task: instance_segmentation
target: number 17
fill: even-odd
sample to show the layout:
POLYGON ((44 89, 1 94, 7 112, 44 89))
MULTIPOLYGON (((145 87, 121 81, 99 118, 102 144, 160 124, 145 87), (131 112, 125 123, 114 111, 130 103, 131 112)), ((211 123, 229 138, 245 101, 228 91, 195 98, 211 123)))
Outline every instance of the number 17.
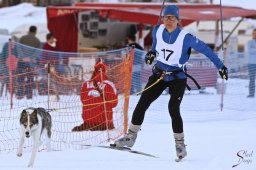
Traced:
POLYGON ((170 57, 174 52, 174 51, 166 49, 162 49, 161 52, 162 50, 164 54, 164 58, 167 62, 168 61, 170 57), (167 54, 167 58, 166 56, 167 54))

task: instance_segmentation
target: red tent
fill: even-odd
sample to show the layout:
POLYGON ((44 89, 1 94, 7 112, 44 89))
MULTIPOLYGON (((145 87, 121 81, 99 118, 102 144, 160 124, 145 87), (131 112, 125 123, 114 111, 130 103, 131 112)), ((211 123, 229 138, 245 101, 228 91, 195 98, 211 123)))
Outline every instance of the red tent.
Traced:
MULTIPOLYGON (((47 7, 48 28, 56 37, 59 41, 59 46, 62 51, 71 52, 76 52, 78 44, 77 45, 78 35, 78 14, 80 11, 91 10, 95 10, 101 17, 105 17, 122 21, 154 25, 157 23, 159 16, 161 10, 162 4, 158 3, 120 3, 116 4, 92 3, 78 3, 73 6, 53 7, 47 7)), ((182 25, 185 26, 195 21, 210 20, 220 20, 220 5, 202 4, 176 4, 180 9, 180 17, 182 25)), ((235 17, 256 18, 256 10, 252 10, 244 9, 239 7, 227 6, 223 6, 222 11, 223 19, 235 17)))

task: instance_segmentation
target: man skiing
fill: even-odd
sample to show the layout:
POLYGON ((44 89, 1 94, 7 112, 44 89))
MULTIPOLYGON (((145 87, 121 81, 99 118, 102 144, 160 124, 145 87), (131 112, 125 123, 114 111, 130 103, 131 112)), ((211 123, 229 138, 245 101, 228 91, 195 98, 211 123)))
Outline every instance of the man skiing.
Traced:
POLYGON ((162 16, 163 24, 156 25, 152 33, 153 43, 150 51, 146 54, 145 59, 146 64, 152 64, 155 58, 157 60, 152 70, 153 74, 149 78, 147 85, 139 100, 133 113, 132 119, 127 133, 121 138, 115 141, 113 145, 117 147, 132 147, 136 140, 138 132, 140 129, 143 122, 146 110, 147 110, 152 102, 158 98, 167 87, 169 87, 170 100, 168 106, 170 116, 172 120, 172 128, 175 141, 176 153, 179 160, 185 157, 187 153, 184 141, 183 123, 180 111, 180 106, 186 86, 187 78, 185 71, 186 62, 189 60, 190 52, 192 48, 208 57, 212 61, 219 71, 221 78, 227 80, 228 78, 228 74, 227 69, 214 52, 203 42, 180 27, 179 20, 179 8, 175 5, 169 5, 164 8, 162 16))

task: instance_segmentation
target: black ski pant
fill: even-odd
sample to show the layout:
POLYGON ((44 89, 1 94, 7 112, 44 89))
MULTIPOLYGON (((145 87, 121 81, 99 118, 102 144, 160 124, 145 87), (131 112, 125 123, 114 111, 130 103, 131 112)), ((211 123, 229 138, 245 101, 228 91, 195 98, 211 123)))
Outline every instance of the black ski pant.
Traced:
MULTIPOLYGON (((168 108, 172 121, 172 128, 174 133, 182 133, 183 131, 183 123, 182 118, 180 114, 180 106, 184 93, 186 87, 186 83, 187 79, 173 79, 175 80, 166 82, 162 80, 161 80, 156 84, 151 87, 147 90, 143 92, 139 100, 133 113, 132 120, 132 124, 137 125, 141 125, 143 122, 146 110, 149 108, 150 104, 158 98, 167 87, 169 87, 170 100, 169 101, 168 108)), ((156 82, 159 77, 153 74, 154 75, 150 76, 147 84, 145 88, 146 88, 156 82)))

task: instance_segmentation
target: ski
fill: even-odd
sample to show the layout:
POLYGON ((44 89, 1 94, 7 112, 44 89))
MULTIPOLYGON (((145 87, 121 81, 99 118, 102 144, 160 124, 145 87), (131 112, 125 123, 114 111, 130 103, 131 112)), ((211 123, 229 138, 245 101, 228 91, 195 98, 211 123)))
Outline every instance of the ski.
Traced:
POLYGON ((156 156, 148 153, 143 152, 136 150, 134 150, 128 147, 116 147, 115 145, 111 144, 108 146, 101 145, 95 146, 93 147, 96 147, 110 149, 121 151, 132 153, 141 155, 155 158, 160 158, 156 156))

